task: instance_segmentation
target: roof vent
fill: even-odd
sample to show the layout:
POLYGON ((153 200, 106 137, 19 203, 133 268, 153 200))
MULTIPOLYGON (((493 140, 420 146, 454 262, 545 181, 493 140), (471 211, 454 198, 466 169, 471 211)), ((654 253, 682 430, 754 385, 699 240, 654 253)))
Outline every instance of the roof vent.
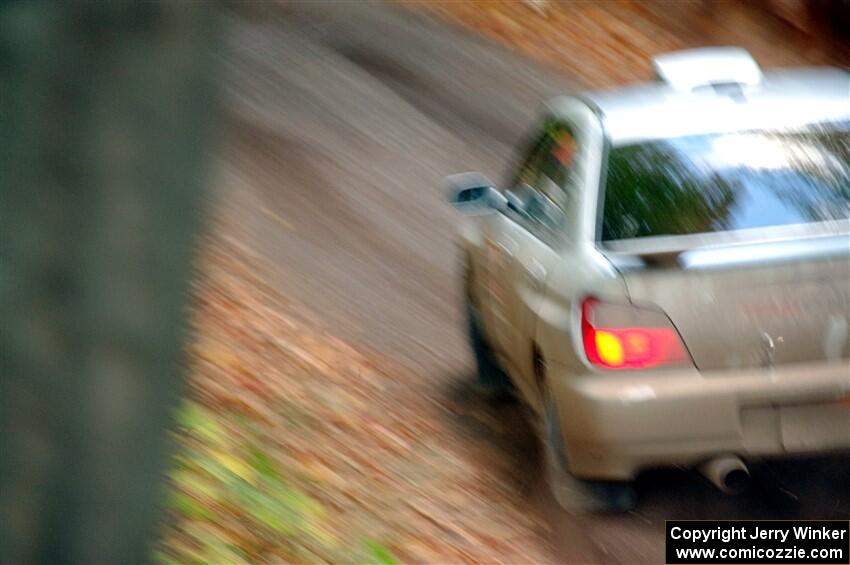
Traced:
POLYGON ((756 85, 761 82, 762 72, 756 61, 746 50, 734 47, 719 47, 696 49, 663 54, 653 57, 653 66, 657 79, 665 82, 677 90, 691 90, 703 86, 736 85, 756 85))

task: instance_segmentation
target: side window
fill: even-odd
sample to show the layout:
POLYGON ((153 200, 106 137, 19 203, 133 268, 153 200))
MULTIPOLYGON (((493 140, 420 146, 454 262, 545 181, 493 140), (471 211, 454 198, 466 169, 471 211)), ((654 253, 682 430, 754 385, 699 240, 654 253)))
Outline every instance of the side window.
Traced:
POLYGON ((547 119, 542 126, 541 131, 533 141, 525 159, 520 166, 511 189, 524 203, 524 223, 529 231, 544 240, 554 241, 564 226, 565 212, 569 204, 574 170, 573 163, 576 152, 576 140, 569 125, 559 120, 547 119))
POLYGON ((542 172, 542 166, 545 155, 550 150, 549 145, 549 140, 544 131, 543 135, 538 133, 532 140, 521 162, 513 179, 508 185, 511 191, 525 203, 528 204, 532 199, 536 190, 540 183, 540 179, 542 172))

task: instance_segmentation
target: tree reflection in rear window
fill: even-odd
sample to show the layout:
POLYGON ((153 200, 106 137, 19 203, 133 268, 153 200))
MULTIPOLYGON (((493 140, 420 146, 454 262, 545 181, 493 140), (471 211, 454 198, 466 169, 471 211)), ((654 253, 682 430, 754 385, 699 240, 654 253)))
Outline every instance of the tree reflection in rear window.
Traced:
POLYGON ((679 235, 755 228, 845 219, 850 217, 850 122, 811 125, 804 129, 751 131, 702 135, 649 141, 615 147, 610 150, 602 218, 602 237, 604 241, 663 235, 679 235))

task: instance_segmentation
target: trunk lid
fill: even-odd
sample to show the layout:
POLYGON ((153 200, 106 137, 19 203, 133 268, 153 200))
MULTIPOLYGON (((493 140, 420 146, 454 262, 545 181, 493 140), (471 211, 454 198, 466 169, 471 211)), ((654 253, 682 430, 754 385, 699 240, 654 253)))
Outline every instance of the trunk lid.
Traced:
POLYGON ((607 243, 603 252, 622 274, 631 300, 636 303, 650 302, 663 309, 679 332, 697 367, 701 370, 713 370, 847 359, 850 345, 850 237, 846 234, 767 241, 729 242, 706 245, 705 233, 698 236, 646 238, 607 243))

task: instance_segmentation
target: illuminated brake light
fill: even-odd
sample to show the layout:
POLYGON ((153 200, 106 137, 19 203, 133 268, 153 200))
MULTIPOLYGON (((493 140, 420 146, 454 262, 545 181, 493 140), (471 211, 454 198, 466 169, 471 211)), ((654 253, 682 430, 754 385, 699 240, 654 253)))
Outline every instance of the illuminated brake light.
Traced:
POLYGON ((665 315, 659 311, 646 310, 629 305, 606 303, 594 298, 586 298, 582 304, 582 315, 581 320, 583 343, 588 360, 595 365, 610 369, 642 369, 686 362, 689 358, 677 332, 665 315), (607 313, 610 320, 599 321, 607 313), (612 323, 618 320, 630 322, 622 324, 612 323), (635 321, 645 322, 645 324, 633 325, 635 321))
POLYGON ((594 340, 595 350, 599 359, 605 364, 611 366, 621 366, 625 361, 625 356, 623 340, 618 336, 611 332, 600 330, 594 332, 594 340))

